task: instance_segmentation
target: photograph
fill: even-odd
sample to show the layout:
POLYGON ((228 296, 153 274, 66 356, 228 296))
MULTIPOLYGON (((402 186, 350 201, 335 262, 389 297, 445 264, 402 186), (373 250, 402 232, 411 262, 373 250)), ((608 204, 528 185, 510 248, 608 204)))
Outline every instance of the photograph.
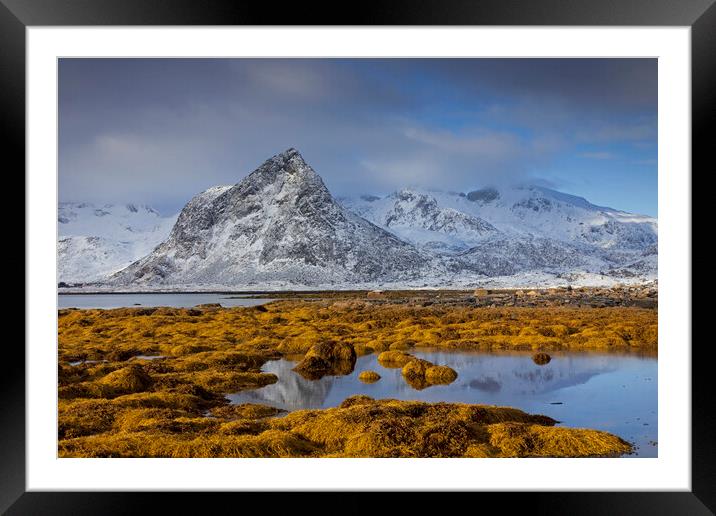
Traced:
POLYGON ((714 514, 714 452, 709 347, 693 337, 694 300, 693 273, 693 180, 713 169, 716 0, 625 0, 610 4, 581 0, 438 0, 377 2, 352 10, 234 1, 0 0, 0 97, 8 178, 23 170, 25 187, 8 199, 24 198, 24 208, 5 210, 24 219, 22 249, 8 238, 8 254, 24 259, 24 346, 8 345, 2 394, 0 514, 129 514, 158 502, 169 513, 188 514, 195 499, 206 511, 269 496, 273 510, 295 510, 296 500, 333 495, 348 512, 425 510, 423 499, 445 495, 505 501, 514 508, 545 514, 714 514))
POLYGON ((332 57, 58 57, 57 62, 57 458, 624 458, 633 461, 659 457, 658 339, 659 62, 658 58, 332 57))

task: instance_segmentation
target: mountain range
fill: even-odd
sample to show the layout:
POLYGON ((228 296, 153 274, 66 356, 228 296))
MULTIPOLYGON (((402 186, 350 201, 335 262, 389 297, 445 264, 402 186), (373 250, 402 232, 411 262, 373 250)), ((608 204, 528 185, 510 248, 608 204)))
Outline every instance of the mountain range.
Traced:
POLYGON ((58 209, 58 280, 67 283, 97 282, 122 269, 149 253, 168 236, 177 217, 163 217, 149 206, 132 204, 120 205, 106 204, 99 206, 89 203, 60 203, 58 209))
POLYGON ((61 204, 58 218, 60 230, 58 275, 61 282, 95 283, 95 287, 119 290, 245 288, 253 289, 298 288, 466 287, 482 285, 509 286, 643 282, 657 278, 657 219, 594 205, 582 198, 529 184, 497 189, 489 187, 465 193, 403 189, 385 196, 364 195, 336 199, 296 149, 290 149, 273 157, 234 186, 217 186, 195 196, 176 217, 162 218, 149 207, 61 204))

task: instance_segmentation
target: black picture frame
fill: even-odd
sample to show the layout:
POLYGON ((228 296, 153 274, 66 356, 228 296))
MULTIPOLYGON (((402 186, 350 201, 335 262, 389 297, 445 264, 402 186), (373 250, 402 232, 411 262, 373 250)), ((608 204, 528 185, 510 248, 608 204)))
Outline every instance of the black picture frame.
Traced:
MULTIPOLYGON (((4 131, 5 163, 13 163, 16 170, 25 169, 25 28, 32 26, 141 25, 474 25, 685 26, 691 27, 692 119, 692 170, 713 171, 712 135, 716 119, 716 0, 451 0, 398 0, 355 4, 287 3, 279 7, 268 2, 213 0, 0 0, 0 125, 4 131)), ((450 502, 486 509, 485 500, 504 505, 508 496, 510 508, 523 505, 533 514, 712 514, 716 507, 716 468, 714 464, 714 418, 707 346, 692 348, 692 492, 489 493, 479 494, 481 504, 461 498, 450 502)), ((186 493, 116 493, 25 492, 25 353, 19 346, 6 346, 6 359, 17 365, 0 375, 4 410, 0 411, 0 509, 8 514, 82 514, 133 513, 151 509, 151 502, 158 503, 163 512, 183 514, 190 511, 186 493)), ((426 504, 425 493, 414 494, 399 501, 370 493, 343 493, 339 506, 326 501, 326 510, 344 508, 346 512, 364 512, 376 509, 406 511, 426 504)), ((228 497, 242 496, 241 504, 269 504, 272 508, 304 506, 305 493, 279 497, 263 494, 203 494, 201 502, 206 510, 217 503, 230 508, 228 497)), ((473 494, 450 494, 451 497, 477 496, 473 494)), ((311 502, 311 509, 321 509, 311 502)))

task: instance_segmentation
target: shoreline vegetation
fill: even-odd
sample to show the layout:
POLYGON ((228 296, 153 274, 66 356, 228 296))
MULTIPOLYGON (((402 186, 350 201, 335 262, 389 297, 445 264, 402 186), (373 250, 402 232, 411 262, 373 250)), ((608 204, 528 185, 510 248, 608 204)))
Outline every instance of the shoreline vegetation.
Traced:
POLYGON ((630 287, 624 289, 520 291, 355 292, 347 295, 296 296, 253 307, 221 308, 218 304, 184 308, 63 309, 58 311, 58 453, 60 457, 569 457, 618 456, 630 453, 632 446, 615 435, 595 430, 558 427, 554 419, 506 407, 373 399, 353 395, 334 408, 285 412, 269 406, 252 404, 230 405, 225 395, 277 382, 277 376, 260 370, 267 361, 290 357, 300 360, 295 371, 309 378, 352 373, 357 355, 378 354, 384 367, 401 367, 404 380, 416 389, 455 380, 454 370, 413 357, 410 351, 428 348, 500 352, 526 349, 541 357, 555 351, 602 351, 657 355, 657 298, 655 290, 630 287))

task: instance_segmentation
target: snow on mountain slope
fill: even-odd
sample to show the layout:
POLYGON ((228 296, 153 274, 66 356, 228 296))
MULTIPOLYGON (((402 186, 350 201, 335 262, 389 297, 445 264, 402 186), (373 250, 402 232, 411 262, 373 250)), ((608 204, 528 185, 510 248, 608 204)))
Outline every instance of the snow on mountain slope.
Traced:
POLYGON ((445 208, 440 206, 435 198, 430 194, 407 189, 403 189, 382 199, 375 197, 363 196, 355 200, 348 198, 340 199, 342 204, 359 215, 395 234, 402 239, 424 248, 438 251, 455 252, 467 249, 496 233, 496 229, 483 219, 450 207, 445 208))
POLYGON ((99 207, 89 203, 60 203, 58 210, 58 280, 67 283, 98 281, 123 268, 150 252, 167 237, 177 217, 163 217, 150 207, 142 205, 104 205, 99 207))
POLYGON ((632 214, 592 204, 583 198, 536 186, 517 186, 503 189, 486 188, 465 194, 452 192, 404 190, 382 197, 366 195, 340 199, 344 206, 427 252, 437 255, 453 279, 478 276, 507 277, 533 272, 551 275, 556 278, 603 277, 608 282, 614 279, 656 279, 657 263, 658 224, 655 218, 632 214))
POLYGON ((294 148, 271 158, 233 187, 209 190, 192 199, 182 211, 168 239, 147 256, 111 277, 110 283, 117 285, 258 285, 279 281, 303 285, 329 284, 379 280, 404 280, 416 277, 426 259, 410 244, 345 209, 334 200, 321 179, 294 148))
POLYGON ((594 205, 580 197, 537 186, 519 186, 510 188, 477 190, 463 197, 459 195, 440 194, 439 200, 458 209, 483 217, 505 233, 514 234, 529 234, 576 244, 582 243, 606 249, 613 248, 639 250, 657 242, 657 220, 647 216, 631 214, 608 208, 594 205), (490 190, 498 197, 487 200, 480 194, 490 190))
POLYGON ((486 237, 493 237, 497 232, 516 237, 534 236, 573 244, 606 249, 640 251, 657 243, 657 220, 651 217, 631 214, 591 204, 583 198, 536 186, 523 186, 503 189, 486 188, 465 194, 434 191, 411 191, 411 196, 421 198, 423 203, 433 207, 428 215, 434 222, 419 220, 391 228, 388 219, 392 211, 408 208, 403 191, 381 198, 366 195, 356 198, 340 199, 346 207, 380 226, 391 229, 408 240, 420 245, 427 237, 412 240, 410 229, 428 229, 436 233, 435 238, 441 239, 445 230, 441 228, 436 215, 451 211, 477 220, 491 229, 481 233, 477 239, 468 232, 460 231, 455 232, 463 248, 471 247, 486 237))

